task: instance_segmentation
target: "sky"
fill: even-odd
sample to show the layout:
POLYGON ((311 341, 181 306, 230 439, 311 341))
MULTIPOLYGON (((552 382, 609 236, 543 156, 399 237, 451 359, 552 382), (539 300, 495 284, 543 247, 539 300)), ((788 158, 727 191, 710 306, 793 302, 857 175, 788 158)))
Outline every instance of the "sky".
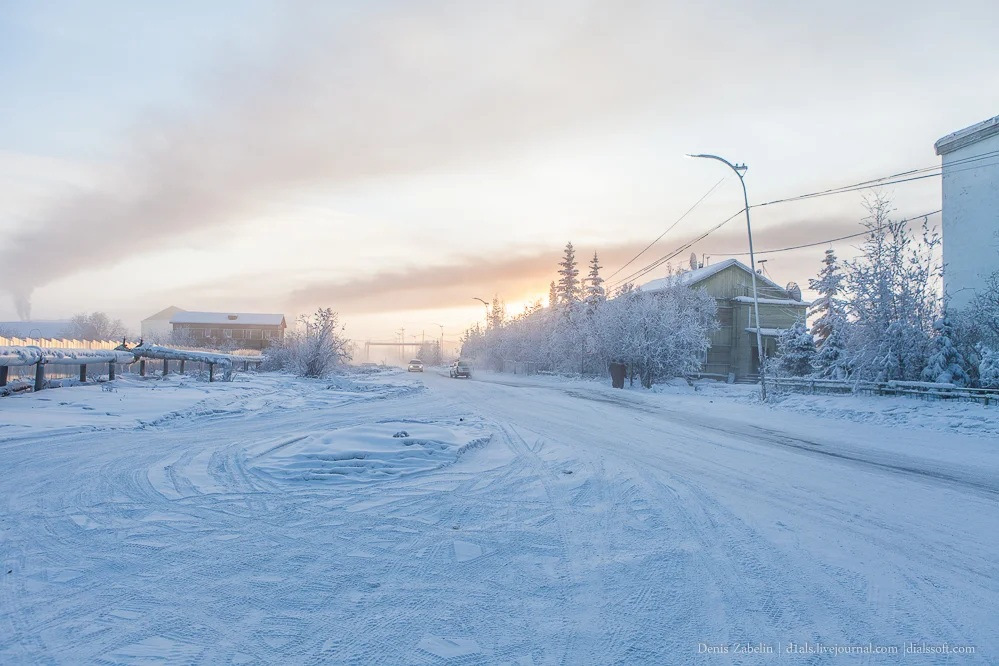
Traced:
MULTIPOLYGON (((501 298, 511 313, 547 293, 564 245, 571 240, 582 263, 598 252, 605 276, 617 281, 687 243, 743 208, 739 180, 718 162, 683 159, 684 153, 714 153, 749 166, 745 183, 753 204, 939 164, 932 144, 943 135, 999 114, 998 5, 991 0, 802 3, 796 1, 691 3, 679 2, 267 2, 260 0, 154 3, 120 1, 23 3, 0 0, 0 288, 0 320, 66 318, 78 312, 106 311, 138 331, 140 320, 172 304, 188 310, 282 312, 290 319, 324 306, 336 309, 354 340, 394 340, 398 330, 453 339, 484 315, 480 299, 501 298), (631 266, 621 268, 710 190, 711 194, 631 266)), ((861 229, 863 191, 752 210, 755 249, 775 249, 840 237, 861 229)), ((845 259, 856 254, 856 240, 766 255, 768 276, 807 285, 828 246, 845 259)), ((940 209, 939 178, 887 187, 900 218, 940 209)), ((710 263, 748 248, 741 216, 689 248, 710 263)), ((685 267, 690 249, 669 263, 685 267)), ((665 265, 638 280, 662 277, 665 265)))

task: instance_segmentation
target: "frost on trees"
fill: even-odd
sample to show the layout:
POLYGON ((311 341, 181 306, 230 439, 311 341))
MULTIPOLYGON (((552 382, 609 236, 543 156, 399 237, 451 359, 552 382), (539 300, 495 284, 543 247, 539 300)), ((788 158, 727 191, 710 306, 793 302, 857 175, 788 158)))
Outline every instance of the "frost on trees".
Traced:
POLYGON ((810 374, 812 370, 812 363, 816 352, 812 335, 807 329, 803 321, 799 321, 781 333, 777 342, 777 354, 773 362, 774 372, 779 376, 801 377, 810 374))
POLYGON ((999 389, 999 352, 983 347, 979 348, 979 358, 980 358, 978 371, 979 377, 979 383, 982 388, 999 389))
POLYGON ((940 309, 939 289, 940 285, 939 235, 931 232, 924 220, 921 239, 910 233, 906 220, 892 220, 889 200, 884 195, 876 194, 864 202, 869 215, 863 222, 867 232, 860 258, 846 264, 846 291, 850 294, 847 309, 852 321, 851 345, 857 374, 862 378, 882 381, 897 380, 919 380, 926 363, 930 331, 940 309))
POLYGON ((580 289, 579 272, 575 258, 574 247, 570 241, 565 246, 563 259, 559 264, 557 289, 558 301, 564 305, 574 304, 580 301, 580 289))
POLYGON ((932 342, 931 351, 927 364, 922 373, 922 380, 931 382, 953 384, 959 386, 968 385, 969 377, 965 367, 966 363, 964 357, 956 348, 953 339, 953 329, 947 317, 945 316, 935 322, 934 327, 936 334, 932 342))
POLYGON ((599 265, 597 253, 595 251, 590 266, 586 288, 586 301, 588 309, 591 313, 603 302, 606 300, 606 291, 603 285, 604 281, 599 272, 602 267, 599 265))
POLYGON ((828 337, 832 334, 834 326, 842 321, 843 302, 839 297, 842 291, 842 285, 844 277, 840 270, 834 250, 827 249, 823 261, 824 265, 817 278, 808 280, 810 289, 819 293, 819 298, 812 303, 808 316, 813 319, 811 333, 816 347, 820 348, 828 337))
POLYGON ((847 328, 848 324, 845 317, 839 313, 831 318, 828 336, 817 350, 812 361, 812 367, 816 377, 825 379, 840 380, 848 379, 851 373, 851 366, 847 343, 847 328))

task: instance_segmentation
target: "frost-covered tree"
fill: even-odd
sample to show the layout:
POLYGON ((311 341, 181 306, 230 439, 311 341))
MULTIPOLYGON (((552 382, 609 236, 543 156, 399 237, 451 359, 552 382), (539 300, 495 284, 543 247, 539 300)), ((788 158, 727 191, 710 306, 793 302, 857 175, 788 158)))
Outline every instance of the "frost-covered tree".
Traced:
POLYGON ((333 373, 351 358, 351 342, 341 335, 344 327, 340 325, 338 313, 329 308, 320 308, 311 316, 302 315, 298 320, 300 330, 287 333, 281 343, 265 348, 266 368, 286 370, 306 378, 323 378, 333 373))
POLYGON ((816 353, 812 361, 812 366, 815 376, 825 379, 842 380, 849 378, 851 370, 848 347, 848 322, 843 314, 835 314, 830 318, 829 332, 823 343, 816 353))
POLYGON ((553 280, 550 284, 550 287, 548 301, 548 306, 552 308, 556 307, 558 304, 559 296, 557 286, 553 280))
POLYGON ((935 322, 934 329, 936 334, 932 341, 931 352, 926 365, 922 373, 922 379, 929 382, 948 383, 963 386, 967 385, 969 381, 965 359, 955 346, 953 339, 953 329, 949 320, 946 315, 935 322))
POLYGON ((816 352, 813 337, 806 327, 804 321, 797 321, 794 325, 782 331, 777 341, 777 352, 772 364, 774 372, 779 376, 801 377, 811 373, 813 360, 816 352))
POLYGON ((557 290, 558 300, 561 305, 571 305, 580 301, 581 291, 579 272, 575 258, 574 246, 569 241, 565 246, 563 259, 559 263, 557 290))
POLYGON ((599 265, 597 253, 595 251, 593 257, 590 263, 590 268, 586 283, 586 301, 589 311, 593 312, 600 304, 606 300, 606 292, 603 286, 604 281, 599 272, 602 267, 599 265))
POLYGON ((710 344, 710 335, 717 327, 715 299, 702 290, 691 289, 677 280, 660 290, 649 292, 631 289, 606 303, 599 311, 595 328, 595 339, 603 358, 633 365, 639 373, 643 386, 649 387, 655 382, 696 371, 700 366, 701 356, 710 344))
POLYGON ((92 313, 81 313, 72 317, 64 332, 67 338, 83 340, 117 340, 127 335, 127 330, 123 322, 119 319, 113 319, 104 312, 94 312, 92 313))
POLYGON ((867 234, 860 258, 846 264, 847 307, 854 329, 851 339, 856 370, 862 378, 881 380, 919 380, 926 361, 932 324, 940 310, 940 288, 939 235, 931 232, 924 221, 921 240, 909 232, 906 222, 891 219, 890 201, 879 192, 865 201, 869 216, 863 221, 867 234))
POLYGON ((498 297, 498 295, 494 295, 488 318, 488 326, 491 328, 501 328, 506 318, 506 309, 505 304, 498 297))
POLYGON ((817 278, 808 280, 810 289, 819 293, 819 297, 811 305, 808 316, 813 319, 811 331, 816 347, 820 349, 825 340, 832 334, 834 324, 842 319, 843 307, 843 302, 839 297, 842 291, 842 283, 845 278, 840 269, 834 250, 827 249, 823 261, 824 265, 817 278))
POLYGON ((983 388, 999 389, 999 352, 990 349, 986 347, 979 347, 978 383, 983 388))

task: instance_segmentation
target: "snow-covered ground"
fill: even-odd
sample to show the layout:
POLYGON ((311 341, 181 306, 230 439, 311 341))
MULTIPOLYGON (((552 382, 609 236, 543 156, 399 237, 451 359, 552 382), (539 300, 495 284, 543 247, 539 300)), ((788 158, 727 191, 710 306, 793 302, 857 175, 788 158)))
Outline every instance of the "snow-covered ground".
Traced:
POLYGON ((94 385, 0 398, 0 663, 596 663, 998 663, 999 452, 996 408, 889 398, 793 396, 768 407, 754 403, 753 388, 710 384, 618 391, 594 382, 483 374, 460 381, 429 371, 421 376, 390 371, 317 383, 278 375, 240 375, 234 382, 209 384, 178 377, 118 380, 112 392, 94 385), (974 654, 912 654, 910 650, 941 645, 974 647, 974 654), (836 655, 844 646, 899 649, 896 655, 836 655), (738 653, 737 643, 775 651, 761 654, 738 653))

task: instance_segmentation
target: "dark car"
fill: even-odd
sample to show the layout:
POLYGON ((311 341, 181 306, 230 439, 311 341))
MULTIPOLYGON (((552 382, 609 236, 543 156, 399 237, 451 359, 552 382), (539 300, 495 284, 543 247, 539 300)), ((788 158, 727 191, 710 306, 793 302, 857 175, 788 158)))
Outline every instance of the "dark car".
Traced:
POLYGON ((461 377, 466 378, 471 378, 471 367, 467 362, 459 360, 454 362, 451 366, 449 370, 450 377, 455 378, 461 377))

